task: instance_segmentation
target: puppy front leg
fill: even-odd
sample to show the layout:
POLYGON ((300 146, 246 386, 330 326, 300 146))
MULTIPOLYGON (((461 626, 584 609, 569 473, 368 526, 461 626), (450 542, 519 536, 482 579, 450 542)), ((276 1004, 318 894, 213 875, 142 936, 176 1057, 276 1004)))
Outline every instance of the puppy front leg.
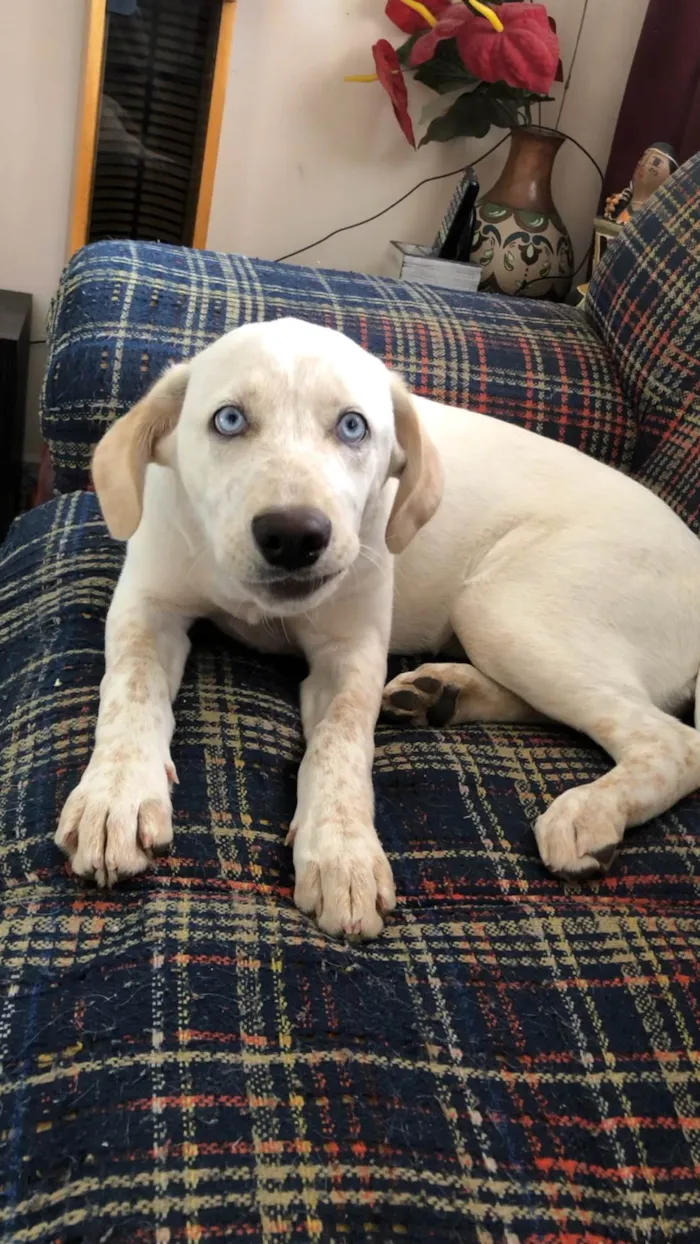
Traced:
POLYGON ((118 584, 109 613, 106 630, 106 671, 102 681, 94 750, 79 785, 70 794, 63 809, 55 840, 70 858, 73 872, 104 886, 146 870, 153 857, 166 851, 172 839, 170 783, 177 780, 169 749, 174 723, 171 705, 179 687, 188 650, 187 619, 118 584))
POLYGON ((295 902, 300 909, 316 916, 320 927, 329 934, 373 938, 382 931, 384 915, 395 907, 392 871, 374 828, 374 799, 372 781, 375 724, 378 715, 386 669, 386 647, 379 634, 369 633, 361 641, 332 642, 307 653, 312 670, 302 689, 302 711, 307 747, 299 772, 297 808, 288 840, 294 842, 295 902))

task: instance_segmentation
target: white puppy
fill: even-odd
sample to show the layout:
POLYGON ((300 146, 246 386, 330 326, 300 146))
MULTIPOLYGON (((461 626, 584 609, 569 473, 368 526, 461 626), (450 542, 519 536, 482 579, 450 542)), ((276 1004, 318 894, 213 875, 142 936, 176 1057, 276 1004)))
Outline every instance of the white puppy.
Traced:
POLYGON ((700 668, 700 542, 660 500, 632 480, 568 447, 487 417, 416 398, 378 361, 341 334, 292 319, 239 328, 161 378, 139 404, 108 431, 94 454, 94 479, 106 521, 113 536, 130 541, 107 621, 105 673, 93 756, 62 814, 56 837, 78 874, 104 885, 139 872, 171 842, 172 710, 188 649, 187 630, 196 617, 207 616, 241 639, 265 651, 301 650, 310 664, 300 701, 307 748, 299 773, 297 810, 292 824, 297 904, 331 934, 375 936, 395 901, 391 870, 373 825, 373 734, 385 679, 387 650, 444 652, 458 640, 472 663, 431 663, 393 681, 384 692, 385 707, 396 715, 442 724, 481 720, 523 721, 543 715, 585 732, 612 755, 616 767, 592 784, 565 791, 540 817, 534 829, 543 860, 557 876, 587 878, 608 868, 626 827, 646 821, 700 785, 700 735, 673 716, 691 702, 700 668))

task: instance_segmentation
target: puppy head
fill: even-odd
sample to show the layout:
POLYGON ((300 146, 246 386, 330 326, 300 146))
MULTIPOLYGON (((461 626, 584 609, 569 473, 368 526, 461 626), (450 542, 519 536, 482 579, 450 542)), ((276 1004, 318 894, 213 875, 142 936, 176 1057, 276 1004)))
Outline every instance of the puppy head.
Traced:
POLYGON ((129 539, 140 522, 147 464, 155 461, 174 470, 220 570, 267 613, 282 616, 307 610, 332 593, 359 556, 362 544, 385 510, 384 489, 392 477, 400 480, 385 532, 390 552, 399 553, 440 504, 442 476, 437 452, 426 434, 407 389, 384 365, 339 332, 288 319, 239 327, 186 363, 171 368, 129 414, 115 423, 97 447, 93 463, 95 485, 109 530, 118 539, 129 539))

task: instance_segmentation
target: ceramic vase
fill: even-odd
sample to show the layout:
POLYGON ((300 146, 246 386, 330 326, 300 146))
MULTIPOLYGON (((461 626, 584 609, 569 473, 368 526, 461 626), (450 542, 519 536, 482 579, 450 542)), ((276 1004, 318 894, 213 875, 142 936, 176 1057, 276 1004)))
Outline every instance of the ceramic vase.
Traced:
POLYGON ((476 205, 476 225, 470 260, 482 266, 481 288, 492 292, 562 301, 568 294, 573 276, 574 260, 571 239, 552 199, 551 178, 555 157, 565 137, 555 131, 535 126, 513 128, 508 159, 501 175, 491 190, 482 196, 476 205))

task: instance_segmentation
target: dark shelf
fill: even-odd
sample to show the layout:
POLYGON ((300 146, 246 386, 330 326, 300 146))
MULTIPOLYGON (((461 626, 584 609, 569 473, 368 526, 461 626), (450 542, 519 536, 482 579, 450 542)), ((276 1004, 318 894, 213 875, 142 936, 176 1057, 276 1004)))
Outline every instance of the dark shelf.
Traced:
POLYGON ((22 465, 32 300, 31 295, 12 291, 0 290, 0 539, 4 538, 11 521, 20 512, 22 501, 22 465))

